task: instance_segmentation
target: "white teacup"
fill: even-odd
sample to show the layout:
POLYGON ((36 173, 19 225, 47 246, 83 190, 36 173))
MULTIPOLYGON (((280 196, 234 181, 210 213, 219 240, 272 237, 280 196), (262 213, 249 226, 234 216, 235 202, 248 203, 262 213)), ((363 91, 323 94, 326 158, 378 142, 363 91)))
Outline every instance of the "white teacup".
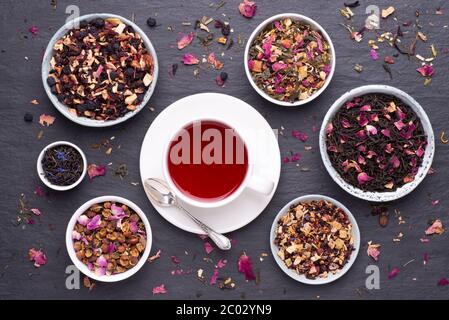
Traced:
MULTIPOLYGON (((247 145, 245 140, 241 134, 235 130, 233 126, 220 119, 216 119, 208 117, 191 121, 176 129, 171 138, 166 145, 162 160, 163 166, 163 172, 165 180, 176 196, 183 202, 194 207, 207 208, 214 208, 227 205, 239 197, 245 189, 250 189, 255 192, 264 195, 268 195, 273 191, 274 185, 273 181, 268 180, 253 173, 253 160, 255 157, 255 151, 247 145), (177 187, 170 174, 168 165, 172 141, 176 141, 181 131, 193 123, 203 121, 211 121, 220 123, 233 130, 236 135, 238 135, 245 145, 247 153, 247 162, 248 164, 245 176, 237 189, 227 196, 218 200, 205 199, 204 201, 192 197, 182 191, 177 187)), ((204 186, 204 188, 208 188, 210 186, 204 186)))

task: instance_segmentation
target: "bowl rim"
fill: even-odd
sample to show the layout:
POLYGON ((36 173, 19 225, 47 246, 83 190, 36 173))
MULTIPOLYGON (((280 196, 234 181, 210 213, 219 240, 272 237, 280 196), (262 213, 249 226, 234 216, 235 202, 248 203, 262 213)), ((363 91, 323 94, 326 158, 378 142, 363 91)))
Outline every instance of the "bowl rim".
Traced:
POLYGON ((293 279, 304 284, 315 285, 321 285, 330 283, 337 280, 349 271, 356 260, 359 252, 361 239, 360 232, 357 222, 354 216, 347 207, 337 200, 328 196, 317 194, 308 194, 296 198, 287 203, 276 215, 270 230, 270 244, 271 252, 277 264, 283 272, 293 279), (291 205, 297 204, 300 202, 309 202, 314 200, 323 200, 331 202, 338 207, 344 210, 352 226, 352 233, 354 240, 354 250, 351 254, 350 258, 339 272, 335 274, 329 274, 327 278, 323 278, 309 279, 304 276, 297 273, 293 270, 288 268, 282 260, 277 256, 278 247, 274 242, 277 225, 280 218, 287 213, 291 205))
POLYGON ((37 159, 37 173, 41 181, 48 187, 54 190, 59 191, 66 191, 74 188, 82 182, 86 175, 87 171, 87 160, 85 155, 81 148, 72 142, 59 140, 61 141, 56 141, 49 144, 42 149, 37 159), (46 151, 51 148, 60 145, 67 145, 72 147, 76 149, 80 154, 82 158, 83 162, 83 171, 81 175, 77 181, 70 185, 66 186, 60 186, 53 184, 45 178, 41 162, 46 151))
POLYGON ((143 211, 133 202, 123 197, 110 195, 107 195, 94 198, 86 202, 78 208, 72 216, 67 225, 66 234, 66 246, 68 254, 74 265, 85 275, 95 280, 103 282, 115 282, 127 279, 133 275, 144 266, 150 254, 152 245, 152 230, 148 219, 143 211), (126 205, 132 209, 138 214, 145 226, 146 236, 147 241, 145 249, 137 264, 123 273, 111 275, 99 276, 93 272, 77 258, 73 247, 72 232, 79 216, 85 212, 91 205, 98 203, 105 202, 107 201, 119 202, 126 205))
POLYGON ((304 105, 312 101, 322 94, 327 88, 333 78, 336 66, 336 52, 331 38, 323 26, 313 19, 301 14, 295 13, 281 13, 272 16, 260 23, 252 32, 247 41, 244 54, 244 67, 247 78, 254 90, 261 96, 272 103, 282 106, 293 107, 304 105), (301 20, 312 26, 316 30, 320 31, 323 36, 329 44, 331 53, 331 71, 324 84, 320 89, 307 99, 293 102, 281 101, 273 98, 266 93, 255 84, 247 63, 250 47, 255 37, 270 23, 276 20, 288 17, 293 18, 297 20, 301 20))
POLYGON ((154 92, 156 84, 158 79, 159 67, 157 55, 154 46, 146 34, 138 25, 124 17, 119 15, 107 13, 93 13, 80 16, 67 22, 56 31, 50 40, 47 46, 42 60, 41 71, 41 75, 43 86, 48 97, 56 109, 68 119, 78 124, 89 127, 106 127, 115 125, 123 122, 131 118, 141 111, 149 101, 154 92), (47 81, 48 73, 50 69, 49 64, 50 60, 53 55, 53 47, 55 42, 57 41, 78 23, 82 21, 95 19, 96 18, 117 18, 127 25, 131 26, 141 37, 147 49, 152 56, 154 63, 153 76, 153 80, 150 86, 146 91, 142 103, 137 106, 135 110, 128 112, 123 116, 113 120, 95 120, 88 118, 75 116, 70 113, 66 105, 58 101, 55 95, 53 95, 47 81))
POLYGON ((319 145, 321 157, 324 165, 327 171, 334 181, 343 189, 350 194, 363 200, 378 202, 386 202, 399 199, 411 193, 424 179, 432 164, 435 151, 435 141, 434 134, 431 123, 423 107, 411 96, 405 92, 397 88, 391 86, 379 84, 367 85, 354 88, 348 91, 335 101, 326 114, 321 125, 319 137, 319 145), (369 93, 376 93, 374 92, 390 94, 400 99, 414 111, 420 119, 424 130, 427 135, 428 143, 426 147, 422 163, 414 180, 391 192, 376 192, 364 191, 346 182, 338 173, 331 164, 327 151, 326 142, 326 128, 327 124, 343 104, 354 97, 369 93))

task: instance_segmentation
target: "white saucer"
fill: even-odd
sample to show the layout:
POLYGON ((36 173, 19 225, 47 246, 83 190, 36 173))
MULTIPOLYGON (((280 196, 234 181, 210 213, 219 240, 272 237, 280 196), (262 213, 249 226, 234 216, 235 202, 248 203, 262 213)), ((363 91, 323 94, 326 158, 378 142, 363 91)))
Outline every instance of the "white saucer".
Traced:
MULTIPOLYGON (((280 152, 276 136, 268 123, 260 113, 248 104, 234 97, 216 93, 201 93, 180 99, 164 109, 152 123, 147 132, 143 141, 140 157, 140 169, 142 186, 145 179, 150 177, 163 178, 162 164, 164 149, 176 129, 181 127, 191 120, 202 118, 222 119, 226 123, 231 124, 247 143, 247 148, 257 148, 258 157, 254 157, 253 172, 257 175, 270 180, 275 184, 271 195, 263 195, 247 189, 233 202, 222 207, 209 209, 197 208, 186 205, 185 206, 191 213, 217 231, 221 233, 228 233, 243 227, 255 219, 266 207, 273 197, 279 181, 281 164, 280 152), (257 132, 257 136, 253 137, 248 131, 257 132)), ((180 211, 175 208, 160 207, 149 198, 156 210, 168 221, 174 225, 186 231, 199 234, 204 233, 201 229, 180 211)))

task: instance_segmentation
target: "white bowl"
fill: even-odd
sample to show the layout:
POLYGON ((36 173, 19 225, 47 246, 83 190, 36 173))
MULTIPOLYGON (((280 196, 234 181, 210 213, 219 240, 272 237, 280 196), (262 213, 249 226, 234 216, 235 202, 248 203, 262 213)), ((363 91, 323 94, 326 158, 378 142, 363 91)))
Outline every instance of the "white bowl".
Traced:
POLYGON ((44 54, 42 65, 42 79, 44 88, 50 100, 57 109, 67 118, 74 122, 84 126, 95 127, 103 127, 115 125, 125 121, 136 115, 137 113, 141 111, 148 102, 154 91, 158 76, 158 61, 156 52, 151 42, 142 29, 141 29, 133 22, 121 16, 107 13, 102 13, 100 14, 88 14, 72 20, 68 22, 57 31, 51 39, 44 54), (141 37, 147 49, 152 56, 154 61, 153 80, 146 92, 142 103, 133 111, 128 112, 123 116, 113 120, 96 120, 84 117, 79 117, 70 113, 66 105, 58 101, 57 97, 51 93, 51 89, 47 83, 47 79, 50 69, 50 61, 53 55, 53 47, 56 41, 63 37, 68 31, 72 29, 81 21, 90 21, 99 18, 105 19, 110 17, 118 18, 127 25, 131 26, 141 37))
POLYGON ((105 282, 117 282, 128 278, 137 272, 146 262, 150 254, 152 242, 152 232, 150 224, 144 212, 134 203, 124 198, 116 196, 102 196, 90 200, 77 209, 70 220, 67 227, 66 234, 66 245, 69 256, 76 267, 85 275, 95 280, 105 282), (125 205, 132 209, 135 213, 139 215, 145 226, 147 241, 145 249, 138 262, 135 266, 122 273, 117 274, 100 276, 88 269, 88 267, 77 258, 74 247, 73 248, 72 232, 79 216, 83 214, 88 208, 97 203, 107 202, 108 201, 118 202, 125 205))
POLYGON ((247 77, 254 90, 267 100, 275 104, 283 106, 299 106, 310 102, 319 96, 327 88, 333 77, 335 69, 336 59, 336 53, 331 38, 322 26, 314 20, 304 15, 293 13, 281 13, 273 16, 267 19, 257 26, 250 36, 247 42, 244 55, 244 66, 247 77), (311 96, 307 99, 293 102, 283 101, 277 100, 270 96, 257 86, 257 85, 254 81, 248 66, 249 54, 249 50, 256 36, 270 23, 276 20, 288 17, 305 22, 310 25, 314 29, 320 31, 323 36, 329 44, 331 53, 331 70, 323 86, 311 96))
POLYGON ((57 141, 48 145, 44 148, 39 155, 37 161, 37 169, 38 175, 42 182, 48 187, 54 190, 59 191, 66 191, 72 189, 82 182, 85 176, 87 171, 87 160, 85 155, 83 151, 76 145, 70 142, 66 141, 57 141), (48 149, 60 145, 65 145, 70 146, 77 150, 80 154, 82 158, 83 162, 83 171, 81 175, 78 180, 74 183, 70 185, 66 186, 61 186, 55 185, 46 179, 42 166, 42 160, 45 153, 48 149))
POLYGON ((275 218, 270 231, 270 245, 273 256, 276 262, 283 272, 295 280, 302 283, 316 285, 326 284, 335 281, 344 275, 351 268, 357 257, 360 247, 360 233, 358 225, 354 217, 346 207, 338 201, 329 197, 321 195, 303 195, 291 201, 282 208, 275 218), (346 214, 352 226, 352 234, 354 241, 354 249, 348 261, 339 272, 335 274, 329 273, 327 277, 325 278, 308 279, 305 275, 299 274, 294 270, 288 268, 277 254, 278 250, 278 246, 274 243, 277 226, 279 219, 287 213, 292 205, 295 205, 301 202, 309 202, 315 200, 324 200, 332 203, 343 210, 346 214))
POLYGON ((433 160, 435 149, 434 133, 429 119, 424 110, 418 102, 405 92, 393 87, 385 85, 368 85, 353 89, 347 92, 336 101, 334 103, 328 111, 324 118, 320 131, 319 142, 321 157, 326 168, 331 177, 339 186, 352 195, 361 199, 376 202, 386 202, 395 200, 403 197, 413 191, 426 176, 431 166, 433 160), (354 98, 369 93, 380 93, 392 95, 400 99, 414 111, 420 119, 424 130, 427 136, 428 141, 422 163, 413 181, 402 186, 394 191, 388 192, 374 192, 364 191, 350 184, 343 179, 334 168, 331 163, 327 152, 326 141, 326 126, 333 118, 335 114, 344 103, 354 98))

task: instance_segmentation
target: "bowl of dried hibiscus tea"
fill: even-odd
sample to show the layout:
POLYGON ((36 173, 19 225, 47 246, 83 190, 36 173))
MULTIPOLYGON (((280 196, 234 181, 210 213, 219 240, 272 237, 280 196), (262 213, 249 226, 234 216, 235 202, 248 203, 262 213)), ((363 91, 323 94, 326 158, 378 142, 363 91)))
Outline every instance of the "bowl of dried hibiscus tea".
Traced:
POLYGON ((333 180, 347 192, 361 199, 378 202, 385 202, 398 199, 412 192, 422 181, 428 173, 432 163, 435 150, 434 134, 429 118, 419 103, 408 94, 396 88, 384 85, 369 85, 356 88, 346 93, 333 104, 327 113, 321 126, 319 143, 321 156, 325 166, 333 180))
POLYGON ((114 282, 126 279, 136 273, 146 262, 150 253, 152 241, 152 234, 150 224, 143 211, 134 203, 124 198, 115 196, 103 196, 92 199, 81 206, 74 214, 68 224, 66 232, 66 244, 69 256, 77 268, 87 276, 95 280, 106 282, 114 282))
POLYGON ((305 195, 292 200, 281 209, 272 224, 270 236, 270 246, 275 260, 281 269, 289 276, 299 282, 307 284, 317 285, 329 283, 340 278, 349 270, 356 259, 360 246, 360 232, 355 218, 347 208, 335 199, 321 195, 305 195))
POLYGON ((93 127, 103 127, 117 124, 129 119, 138 113, 145 105, 153 94, 158 75, 158 62, 155 50, 151 42, 142 30, 133 22, 120 16, 111 14, 88 14, 75 19, 68 22, 57 31, 50 41, 44 54, 42 66, 42 79, 44 87, 50 100, 59 111, 69 119, 81 125, 93 127))
POLYGON ((249 81, 254 89, 263 97, 273 103, 284 106, 297 106, 305 104, 315 99, 327 88, 334 74, 336 57, 335 50, 330 37, 323 27, 315 21, 303 15, 292 13, 286 13, 273 16, 261 23, 253 32, 249 38, 246 47, 244 57, 245 70, 249 81))

